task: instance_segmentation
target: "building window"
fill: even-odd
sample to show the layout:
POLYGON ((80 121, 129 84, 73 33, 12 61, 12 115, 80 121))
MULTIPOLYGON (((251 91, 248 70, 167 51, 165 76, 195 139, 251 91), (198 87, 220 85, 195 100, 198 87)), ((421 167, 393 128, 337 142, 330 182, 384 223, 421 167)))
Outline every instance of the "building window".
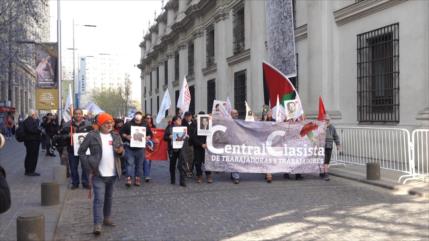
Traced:
MULTIPOLYGON (((157 96, 157 109, 156 109, 158 113, 159 109, 159 104, 160 106, 159 100, 159 96, 157 96)), ((151 114, 153 114, 152 112, 151 114)))
POLYGON ((154 112, 153 111, 153 108, 152 110, 153 106, 152 97, 150 100, 150 113, 154 112))
POLYGON ((191 102, 189 107, 189 111, 194 114, 195 114, 195 88, 194 86, 190 86, 189 88, 191 96, 191 102))
POLYGON ((175 75, 175 81, 179 81, 179 51, 176 51, 175 56, 175 67, 174 71, 175 75))
POLYGON ((176 90, 175 93, 175 99, 176 111, 176 115, 177 113, 177 106, 179 95, 180 94, 179 90, 176 90))
POLYGON ((168 61, 167 59, 164 63, 164 85, 168 85, 168 61))
POLYGON ((152 89, 152 80, 153 82, 152 74, 152 70, 150 73, 150 84, 149 88, 150 86, 149 91, 151 95, 152 89))
POLYGON ((296 76, 294 77, 290 77, 290 80, 298 92, 299 92, 299 77, 298 79, 299 72, 298 55, 298 53, 296 53, 296 76))
POLYGON ((206 29, 206 65, 209 66, 214 64, 215 58, 215 37, 214 26, 212 25, 206 29))
POLYGON ((244 4, 241 4, 239 7, 234 10, 233 27, 233 54, 237 54, 243 51, 245 47, 245 27, 244 8, 244 4))
POLYGON ((156 70, 156 87, 159 91, 159 65, 156 70))
POLYGON ((359 122, 399 122, 399 24, 397 23, 368 32, 357 35, 357 73, 358 91, 357 89, 358 119, 359 122))
POLYGON ((214 99, 215 101, 216 95, 216 90, 215 79, 214 79, 207 81, 207 113, 211 113, 212 112, 213 104, 214 99))
POLYGON ((147 90, 145 85, 144 90, 144 96, 146 96, 147 90))
POLYGON ((144 109, 147 114, 148 111, 147 106, 147 102, 145 99, 144 104, 144 109))
POLYGON ((236 72, 234 75, 234 105, 238 112, 240 117, 244 117, 245 115, 246 109, 245 105, 246 95, 246 70, 242 70, 244 71, 236 72))
POLYGON ((194 74, 194 44, 192 41, 188 46, 188 75, 193 76, 194 74))

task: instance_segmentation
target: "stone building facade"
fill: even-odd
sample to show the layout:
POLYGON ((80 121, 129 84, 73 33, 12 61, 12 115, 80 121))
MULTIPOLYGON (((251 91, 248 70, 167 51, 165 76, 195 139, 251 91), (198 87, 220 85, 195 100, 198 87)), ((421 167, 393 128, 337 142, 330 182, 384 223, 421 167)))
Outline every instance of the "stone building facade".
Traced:
MULTIPOLYGON (((307 116, 312 119, 317 115, 318 97, 322 96, 328 111, 337 123, 350 125, 395 126, 414 128, 428 122, 429 118, 429 27, 429 1, 359 0, 330 1, 326 0, 317 1, 293 0, 295 20, 295 38, 297 57, 297 76, 295 80, 307 116)), ((244 99, 258 113, 264 103, 261 61, 267 60, 266 11, 265 1, 221 0, 170 0, 149 30, 140 45, 141 51, 142 109, 156 115, 164 90, 168 89, 174 103, 168 114, 174 115, 175 105, 182 80, 186 74, 191 90, 192 99, 191 108, 193 112, 203 111, 210 112, 213 99, 225 100, 228 96, 232 103, 240 112, 244 113, 244 99)))
POLYGON ((2 30, 0 34, 0 104, 10 106, 16 109, 15 115, 28 113, 29 109, 35 109, 35 55, 36 43, 45 42, 49 40, 49 0, 34 1, 14 0, 7 0, 0 3, 0 7, 3 11, 7 8, 7 12, 2 12, 3 17, 0 21, 0 27, 2 30))

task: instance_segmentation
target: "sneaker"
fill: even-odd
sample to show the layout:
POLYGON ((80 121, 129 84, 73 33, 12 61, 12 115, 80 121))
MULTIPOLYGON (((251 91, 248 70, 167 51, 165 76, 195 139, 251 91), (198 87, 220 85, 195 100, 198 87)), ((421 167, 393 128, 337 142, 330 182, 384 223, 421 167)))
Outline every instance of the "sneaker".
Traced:
POLYGON ((283 174, 284 179, 290 179, 290 177, 288 173, 284 173, 286 174, 283 174))
POLYGON ((295 179, 298 180, 302 180, 303 178, 304 177, 300 174, 295 174, 295 179))
POLYGON ((239 179, 234 179, 234 184, 239 184, 239 179))
POLYGON ((326 181, 330 181, 329 175, 325 175, 324 180, 326 181))
POLYGON ((196 181, 198 183, 202 183, 202 177, 201 176, 197 176, 196 181))
POLYGON ((93 234, 96 235, 100 235, 102 230, 102 228, 101 224, 95 224, 94 227, 93 234))
POLYGON ((146 183, 150 182, 151 178, 152 177, 145 177, 145 182, 148 182, 146 183))
POLYGON ((210 183, 208 184, 213 183, 213 180, 211 175, 208 175, 207 178, 207 183, 210 183))
POLYGON ((137 186, 141 186, 141 178, 139 177, 135 177, 135 181, 134 185, 137 186))
POLYGON ((127 180, 125 185, 128 187, 131 187, 132 183, 132 181, 131 177, 127 177, 127 180))

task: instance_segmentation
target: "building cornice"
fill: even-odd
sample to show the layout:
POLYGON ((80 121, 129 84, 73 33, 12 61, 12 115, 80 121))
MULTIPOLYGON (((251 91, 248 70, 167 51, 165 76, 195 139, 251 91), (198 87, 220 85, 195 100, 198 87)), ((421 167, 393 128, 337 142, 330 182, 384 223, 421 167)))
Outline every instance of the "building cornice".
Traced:
POLYGON ((306 39, 308 35, 307 30, 307 24, 305 24, 300 26, 295 29, 295 41, 300 41, 298 40, 306 39))
POLYGON ((364 0, 366 1, 361 1, 350 5, 338 10, 334 11, 334 17, 337 24, 340 25, 359 19, 372 14, 386 9, 401 3, 408 1, 409 0, 364 0))
POLYGON ((245 50, 240 53, 239 53, 227 58, 227 61, 228 65, 234 65, 240 63, 241 63, 250 59, 251 58, 250 49, 246 49, 248 50, 245 50))
POLYGON ((215 73, 217 70, 217 64, 215 63, 207 67, 202 69, 202 72, 204 76, 208 75, 212 73, 215 73))

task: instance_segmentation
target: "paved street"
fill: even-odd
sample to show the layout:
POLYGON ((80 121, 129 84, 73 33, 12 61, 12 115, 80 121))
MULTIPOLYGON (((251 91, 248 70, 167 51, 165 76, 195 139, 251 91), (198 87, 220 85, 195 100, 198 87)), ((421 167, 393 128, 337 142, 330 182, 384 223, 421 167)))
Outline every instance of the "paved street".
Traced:
MULTIPOLYGON (((188 187, 173 186, 168 183, 168 166, 166 162, 158 162, 153 164, 153 182, 140 188, 134 187, 128 191, 122 183, 117 183, 114 198, 114 221, 119 225, 114 228, 104 228, 102 235, 95 240, 298 240, 429 240, 429 205, 427 201, 408 195, 395 195, 392 191, 344 179, 333 177, 330 182, 323 181, 314 176, 305 176, 304 181, 283 180, 281 175, 275 175, 273 184, 264 183, 262 175, 243 175, 242 182, 238 185, 231 184, 227 174, 216 174, 214 184, 197 184, 188 180, 188 187)), ((71 240, 93 240, 92 229, 91 201, 87 199, 87 192, 83 190, 68 191, 57 229, 56 240, 60 241, 71 240)))

